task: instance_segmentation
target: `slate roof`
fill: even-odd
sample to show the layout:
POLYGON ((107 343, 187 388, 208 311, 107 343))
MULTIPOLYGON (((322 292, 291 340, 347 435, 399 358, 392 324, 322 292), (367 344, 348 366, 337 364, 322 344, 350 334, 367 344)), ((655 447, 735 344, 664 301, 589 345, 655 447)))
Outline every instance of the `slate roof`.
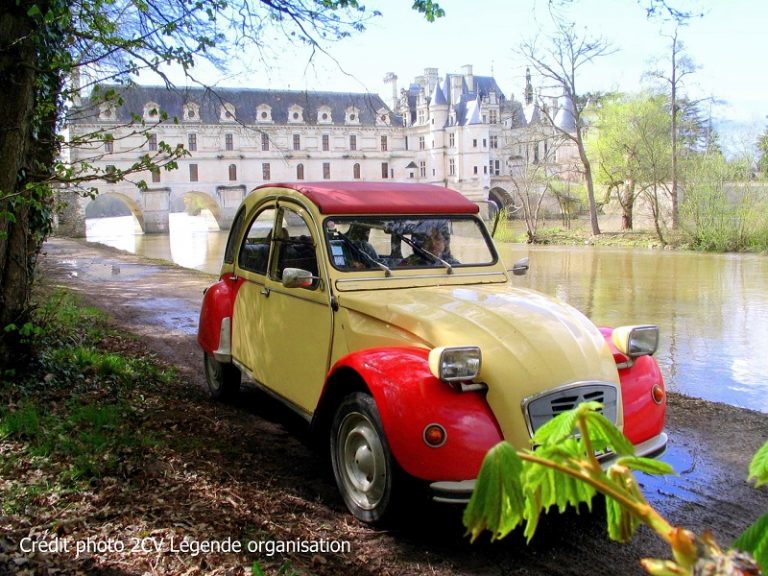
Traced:
MULTIPOLYGON (((132 113, 142 117, 146 103, 153 102, 171 117, 183 118, 183 106, 188 103, 196 103, 199 107, 200 122, 207 124, 217 124, 221 122, 221 108, 224 103, 234 105, 237 121, 246 124, 265 124, 257 121, 257 107, 265 104, 271 107, 272 124, 288 124, 289 107, 296 105, 303 109, 303 122, 296 124, 313 125, 328 125, 318 121, 318 110, 323 106, 329 106, 333 125, 344 125, 347 109, 352 106, 358 110, 360 125, 371 126, 376 124, 377 113, 383 109, 390 114, 390 125, 399 125, 403 122, 390 109, 378 95, 366 93, 318 92, 283 90, 228 88, 218 88, 214 90, 202 88, 169 88, 157 86, 138 86, 102 86, 102 89, 114 89, 121 94, 124 103, 117 110, 117 121, 129 121, 132 113)), ((75 121, 86 122, 93 121, 98 112, 90 104, 89 99, 84 99, 79 116, 75 121)))

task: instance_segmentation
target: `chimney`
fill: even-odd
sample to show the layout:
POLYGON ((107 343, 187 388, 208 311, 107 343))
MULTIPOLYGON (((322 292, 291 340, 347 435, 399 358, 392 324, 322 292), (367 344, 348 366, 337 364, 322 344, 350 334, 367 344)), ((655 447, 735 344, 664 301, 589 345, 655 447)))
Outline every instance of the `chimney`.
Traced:
POLYGON ((399 98, 397 88, 397 81, 398 77, 394 73, 390 72, 385 75, 383 79, 384 85, 391 85, 391 95, 392 101, 391 109, 396 112, 399 102, 399 98))
POLYGON ((473 69, 472 65, 463 65, 462 68, 462 73, 464 76, 467 87, 470 92, 475 92, 474 82, 473 69))

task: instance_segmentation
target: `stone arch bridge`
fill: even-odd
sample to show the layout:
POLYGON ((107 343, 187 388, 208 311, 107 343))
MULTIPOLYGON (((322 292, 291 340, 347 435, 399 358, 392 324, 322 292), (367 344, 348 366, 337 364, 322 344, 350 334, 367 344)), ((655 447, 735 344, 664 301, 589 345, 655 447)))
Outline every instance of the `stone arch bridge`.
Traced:
MULTIPOLYGON (((250 190, 244 185, 223 186, 219 185, 211 190, 206 190, 201 187, 159 187, 142 190, 135 186, 117 185, 100 193, 99 196, 110 196, 120 198, 129 209, 138 222, 143 232, 147 234, 164 234, 169 232, 169 216, 174 205, 186 198, 193 198, 203 208, 210 210, 220 229, 225 230, 230 228, 237 209, 243 199, 250 190)), ((86 208, 94 200, 71 189, 60 189, 57 194, 59 207, 57 222, 57 230, 59 234, 72 237, 86 237, 86 208)))
MULTIPOLYGON (((143 190, 134 185, 120 183, 100 192, 99 196, 108 196, 120 198, 137 220, 142 231, 147 234, 169 234, 169 217, 173 207, 186 198, 195 199, 198 205, 209 210, 222 230, 229 230, 237 209, 251 189, 244 185, 217 185, 208 190, 203 186, 178 186, 156 187, 143 190)), ((60 235, 74 237, 86 237, 86 208, 94 200, 71 189, 60 189, 57 194, 59 207, 56 225, 57 231, 60 235)), ((495 185, 488 193, 486 200, 492 201, 499 209, 508 208, 514 204, 512 195, 504 188, 495 185)))

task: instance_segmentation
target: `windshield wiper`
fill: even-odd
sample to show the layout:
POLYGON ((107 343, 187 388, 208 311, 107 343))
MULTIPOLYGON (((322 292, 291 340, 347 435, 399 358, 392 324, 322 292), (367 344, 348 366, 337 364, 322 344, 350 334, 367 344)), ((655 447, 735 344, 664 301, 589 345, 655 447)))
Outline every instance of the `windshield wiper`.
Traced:
POLYGON ((448 262, 418 245, 410 239, 394 231, 390 233, 396 236, 399 240, 403 241, 411 247, 416 252, 423 257, 429 258, 445 267, 448 274, 453 274, 453 266, 448 262))
POLYGON ((374 258, 364 250, 358 246, 343 233, 337 230, 337 235, 341 238, 345 245, 353 251, 356 256, 361 257, 360 260, 365 260, 377 267, 385 272, 385 277, 388 277, 392 275, 391 269, 381 262, 374 258))

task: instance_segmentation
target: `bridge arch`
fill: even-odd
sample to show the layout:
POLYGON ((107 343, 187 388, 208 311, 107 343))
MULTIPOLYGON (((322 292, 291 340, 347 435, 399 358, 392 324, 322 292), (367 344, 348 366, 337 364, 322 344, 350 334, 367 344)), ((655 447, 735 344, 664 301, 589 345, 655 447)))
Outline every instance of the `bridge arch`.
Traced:
POLYGON ((513 209, 515 203, 514 200, 513 194, 504 188, 499 186, 495 186, 488 191, 488 200, 494 202, 501 209, 513 209))
MULTIPOLYGON (((99 204, 103 204, 111 199, 116 199, 120 201, 122 206, 126 207, 127 209, 137 222, 142 232, 145 232, 145 227, 144 214, 141 207, 135 198, 122 193, 109 191, 100 193, 93 199, 86 203, 84 210, 84 215, 85 219, 94 218, 104 216, 94 216, 97 212, 99 204)), ((129 215, 127 214, 117 214, 120 215, 129 215)))
POLYGON ((220 230, 228 228, 226 220, 223 216, 221 206, 217 200, 210 193, 198 190, 186 190, 178 193, 171 198, 171 211, 176 212, 183 211, 192 216, 198 216, 202 210, 208 210, 211 214, 220 230))

